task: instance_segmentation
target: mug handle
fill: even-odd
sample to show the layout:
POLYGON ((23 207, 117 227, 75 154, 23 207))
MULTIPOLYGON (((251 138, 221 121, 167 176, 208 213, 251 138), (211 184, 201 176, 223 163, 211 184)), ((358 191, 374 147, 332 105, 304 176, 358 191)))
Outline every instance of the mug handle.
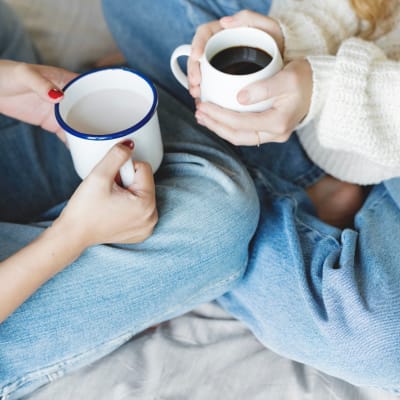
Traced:
POLYGON ((191 45, 185 44, 184 45, 178 46, 173 52, 170 59, 170 67, 175 77, 181 85, 187 89, 189 88, 189 85, 187 76, 182 70, 178 62, 178 58, 184 56, 185 56, 189 57, 191 52, 191 45))
POLYGON ((134 165, 131 158, 128 161, 124 163, 120 169, 120 175, 122 183, 125 188, 129 187, 134 181, 135 174, 134 165))

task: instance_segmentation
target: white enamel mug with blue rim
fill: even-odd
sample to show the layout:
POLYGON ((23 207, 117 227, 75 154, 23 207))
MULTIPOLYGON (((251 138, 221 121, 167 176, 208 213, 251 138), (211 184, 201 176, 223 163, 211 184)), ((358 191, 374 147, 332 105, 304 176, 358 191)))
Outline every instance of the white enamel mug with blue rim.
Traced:
MULTIPOLYGON (((157 112, 158 94, 152 82, 145 76, 128 68, 120 67, 113 67, 99 69, 82 74, 71 81, 63 88, 64 96, 60 103, 55 105, 55 115, 58 122, 65 132, 68 145, 76 171, 83 180, 114 144, 128 139, 133 140, 135 144, 132 159, 148 162, 151 166, 154 174, 160 165, 163 157, 163 146, 157 112), (102 133, 78 129, 69 119, 71 109, 80 101, 85 101, 90 94, 90 100, 102 98, 102 104, 85 104, 85 109, 83 117, 88 123, 101 120, 106 123, 108 130, 102 133), (129 115, 132 107, 132 119, 128 126, 124 126, 124 121, 117 121, 115 117, 118 113, 118 100, 129 115), (127 101, 121 98, 120 93, 129 96, 127 101), (109 93, 114 94, 114 99, 103 95, 109 93), (139 115, 136 109, 140 109, 139 115)), ((128 160, 120 170, 121 179, 124 186, 129 186, 134 180, 134 170, 132 162, 128 160)))

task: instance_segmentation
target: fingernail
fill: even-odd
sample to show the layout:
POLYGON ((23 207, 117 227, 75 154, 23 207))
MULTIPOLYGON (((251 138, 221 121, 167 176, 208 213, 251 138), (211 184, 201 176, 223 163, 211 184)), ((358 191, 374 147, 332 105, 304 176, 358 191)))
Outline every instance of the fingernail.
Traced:
POLYGON ((124 141, 121 144, 131 149, 132 151, 134 147, 134 142, 132 140, 128 139, 124 141))
POLYGON ((237 98, 240 104, 245 104, 249 103, 250 99, 250 95, 248 91, 244 91, 239 92, 237 98))
POLYGON ((55 88, 48 90, 48 96, 53 99, 57 99, 63 96, 63 92, 60 90, 55 88))

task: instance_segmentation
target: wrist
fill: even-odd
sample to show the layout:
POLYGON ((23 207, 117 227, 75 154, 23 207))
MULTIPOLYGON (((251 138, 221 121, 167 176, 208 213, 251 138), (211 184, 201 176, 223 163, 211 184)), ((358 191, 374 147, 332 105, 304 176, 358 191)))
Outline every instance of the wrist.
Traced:
POLYGON ((79 256, 90 244, 85 240, 85 236, 80 228, 78 223, 68 220, 61 214, 45 232, 44 234, 53 242, 55 247, 58 248, 63 247, 66 251, 64 254, 65 258, 69 258, 69 262, 71 262, 79 256))

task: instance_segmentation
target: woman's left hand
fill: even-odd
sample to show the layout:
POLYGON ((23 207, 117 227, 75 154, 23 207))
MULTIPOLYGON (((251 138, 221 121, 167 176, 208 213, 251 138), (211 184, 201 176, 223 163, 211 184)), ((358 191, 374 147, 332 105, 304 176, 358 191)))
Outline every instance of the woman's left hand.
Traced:
POLYGON ((58 102, 62 99, 63 94, 61 90, 70 80, 78 75, 64 69, 50 66, 31 64, 6 60, 0 60, 0 113, 34 125, 39 125, 46 130, 55 133, 63 140, 62 131, 55 119, 54 114, 54 104, 58 102))
POLYGON ((253 104, 268 99, 273 101, 272 107, 265 111, 252 113, 231 111, 210 103, 197 103, 197 109, 195 115, 198 123, 208 128, 224 139, 235 145, 244 145, 249 146, 272 142, 283 142, 287 141, 298 124, 302 121, 309 111, 312 93, 312 69, 307 60, 290 61, 282 70, 272 77, 252 84, 243 89, 238 95, 238 102, 244 104, 253 104))

